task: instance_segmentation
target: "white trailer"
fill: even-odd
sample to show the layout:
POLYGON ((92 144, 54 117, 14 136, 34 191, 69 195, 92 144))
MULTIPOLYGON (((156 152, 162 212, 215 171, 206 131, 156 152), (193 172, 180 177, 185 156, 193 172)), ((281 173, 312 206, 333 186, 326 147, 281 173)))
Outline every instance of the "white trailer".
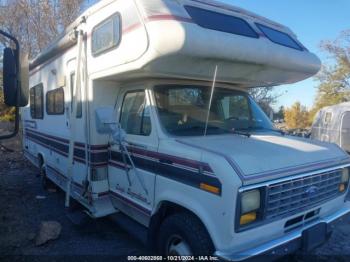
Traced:
POLYGON ((89 9, 51 46, 30 63, 30 105, 22 110, 24 130, 24 150, 26 157, 42 170, 42 174, 67 192, 66 206, 72 197, 81 203, 92 217, 97 218, 118 212, 122 212, 146 228, 150 242, 164 255, 195 255, 214 254, 224 259, 239 260, 262 254, 285 254, 301 248, 310 249, 324 242, 329 234, 331 223, 349 212, 350 208, 344 197, 348 187, 350 158, 336 145, 287 136, 273 129, 271 122, 247 93, 250 87, 272 86, 300 81, 314 75, 320 68, 320 60, 305 48, 288 28, 242 9, 212 1, 194 0, 104 0, 89 9))
POLYGON ((326 142, 336 143, 338 145, 344 150, 350 154, 350 102, 346 102, 335 105, 322 108, 316 115, 311 130, 311 138, 326 142))

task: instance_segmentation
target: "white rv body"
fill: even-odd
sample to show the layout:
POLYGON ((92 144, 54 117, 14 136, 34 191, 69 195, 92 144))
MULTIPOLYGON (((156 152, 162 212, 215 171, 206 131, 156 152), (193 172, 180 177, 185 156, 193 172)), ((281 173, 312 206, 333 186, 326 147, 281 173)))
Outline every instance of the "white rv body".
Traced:
MULTIPOLYGON (((290 242, 297 243, 287 250, 292 251, 296 249, 304 231, 322 222, 328 224, 350 211, 349 203, 344 203, 347 186, 339 193, 337 185, 318 202, 303 207, 286 215, 270 214, 270 218, 241 229, 239 217, 240 195, 249 190, 271 190, 283 184, 291 185, 296 181, 303 181, 305 187, 316 186, 308 182, 310 177, 323 178, 326 173, 334 180, 350 165, 350 158, 335 145, 285 136, 272 130, 265 132, 251 132, 250 136, 230 134, 182 137, 169 134, 160 119, 154 88, 158 86, 198 86, 211 88, 216 66, 218 70, 215 87, 224 90, 236 90, 244 95, 251 87, 277 85, 296 82, 314 75, 320 68, 320 60, 299 43, 295 36, 288 28, 246 11, 212 1, 196 0, 104 0, 87 10, 54 44, 32 61, 30 75, 31 105, 22 110, 24 133, 24 151, 27 158, 44 171, 47 177, 64 190, 70 185, 69 195, 85 206, 92 217, 100 217, 121 211, 149 229, 152 237, 161 223, 160 214, 169 214, 165 210, 188 212, 197 218, 208 233, 216 255, 228 259, 241 259, 268 252, 275 252, 275 248, 290 242), (127 153, 115 140, 112 133, 102 131, 109 125, 119 123, 124 100, 128 93, 141 91, 144 96, 144 106, 147 110, 147 135, 126 134, 127 153), (210 15, 224 15, 221 19, 233 16, 236 20, 258 36, 249 37, 202 27, 196 23, 184 6, 194 7, 195 12, 211 12, 210 15), (291 45, 297 46, 299 50, 272 42, 256 25, 261 24, 287 35, 291 45), (119 36, 113 39, 100 28, 107 30, 109 25, 119 36), (109 124, 106 118, 112 108, 113 114, 109 124), (80 32, 83 36, 81 46, 77 38, 80 32), (297 224, 290 222, 295 218, 301 218, 297 224), (100 38, 93 39, 96 32, 101 33, 100 38), (69 158, 71 152, 74 162, 70 163, 69 158), (133 163, 128 160, 128 155, 132 157, 133 163), (69 147, 74 142, 74 151, 69 147), (79 82, 72 75, 78 76, 79 82), (98 50, 94 55, 93 48, 98 50)), ((204 110, 199 118, 206 118, 204 110)))

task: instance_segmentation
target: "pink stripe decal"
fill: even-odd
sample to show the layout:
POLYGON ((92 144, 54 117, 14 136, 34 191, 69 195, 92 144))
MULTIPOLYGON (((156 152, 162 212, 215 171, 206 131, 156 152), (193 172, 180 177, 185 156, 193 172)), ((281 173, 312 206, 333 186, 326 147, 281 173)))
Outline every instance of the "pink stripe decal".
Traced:
POLYGON ((156 15, 150 16, 144 19, 148 22, 157 21, 167 20, 174 21, 179 21, 183 22, 194 23, 194 21, 190 18, 186 17, 176 16, 168 14, 163 14, 161 15, 156 15))

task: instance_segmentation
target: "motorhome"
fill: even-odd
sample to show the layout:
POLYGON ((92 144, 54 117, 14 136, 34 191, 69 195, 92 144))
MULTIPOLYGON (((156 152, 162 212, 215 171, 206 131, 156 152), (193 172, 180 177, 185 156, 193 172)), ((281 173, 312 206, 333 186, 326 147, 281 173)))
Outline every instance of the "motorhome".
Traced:
POLYGON ((327 142, 335 143, 348 153, 350 153, 350 102, 346 102, 335 105, 322 108, 316 115, 311 129, 311 138, 327 142))
POLYGON ((258 255, 284 255, 300 249, 309 250, 325 242, 330 234, 332 224, 350 211, 350 205, 344 199, 348 189, 350 158, 337 145, 288 136, 277 130, 249 94, 250 88, 275 86, 301 81, 316 74, 320 68, 320 60, 301 44, 293 32, 283 25, 242 9, 213 1, 195 0, 102 0, 86 11, 65 31, 63 35, 30 63, 30 104, 22 110, 24 133, 24 151, 27 158, 41 170, 43 179, 52 181, 66 193, 66 206, 73 199, 82 205, 93 219, 120 212, 139 223, 148 235, 149 245, 163 255, 173 255, 185 259, 197 255, 214 255, 222 259, 241 260, 258 255))

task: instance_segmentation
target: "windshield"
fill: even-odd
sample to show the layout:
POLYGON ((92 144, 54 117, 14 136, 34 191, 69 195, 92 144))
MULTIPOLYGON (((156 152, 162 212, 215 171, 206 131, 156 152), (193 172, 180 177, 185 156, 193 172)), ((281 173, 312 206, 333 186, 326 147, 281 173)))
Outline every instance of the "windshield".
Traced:
MULTIPOLYGON (((170 134, 178 136, 200 136, 204 135, 207 116, 208 112, 211 88, 207 86, 181 85, 168 85, 164 86, 155 86, 154 92, 160 121, 164 129, 170 134)), ((273 126, 267 116, 247 93, 226 88, 215 88, 212 101, 207 130, 207 135, 230 133, 241 131, 258 130, 272 130, 273 126)))

